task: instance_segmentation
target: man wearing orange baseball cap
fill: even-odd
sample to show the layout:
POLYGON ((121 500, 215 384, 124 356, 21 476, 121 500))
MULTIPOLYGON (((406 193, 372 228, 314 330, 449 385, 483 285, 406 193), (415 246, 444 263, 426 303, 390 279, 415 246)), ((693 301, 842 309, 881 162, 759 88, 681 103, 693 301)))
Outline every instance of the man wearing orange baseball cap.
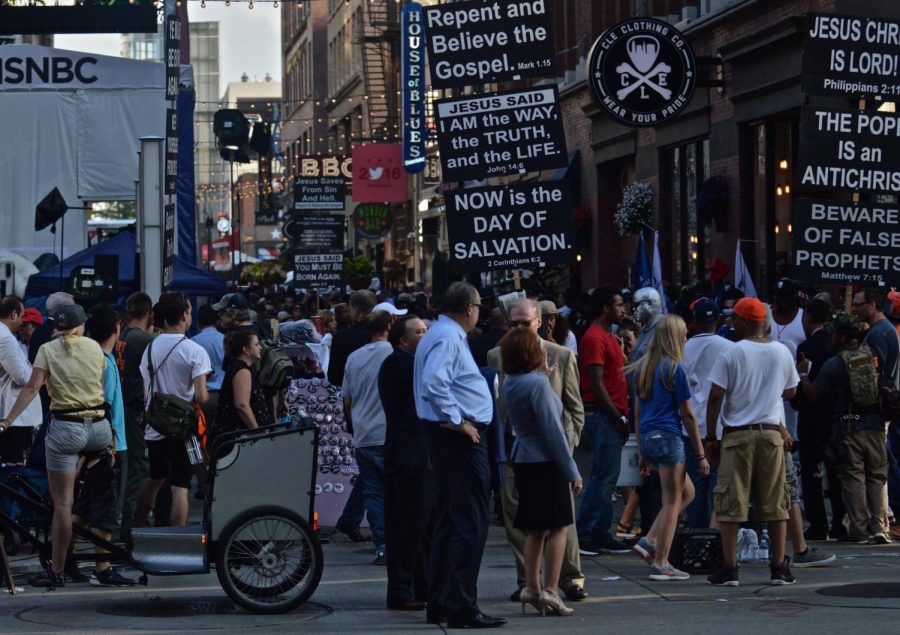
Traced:
POLYGON ((709 584, 721 586, 739 586, 736 552, 738 530, 748 517, 750 492, 754 493, 758 521, 767 523, 771 541, 770 584, 775 585, 792 584, 796 581, 789 570, 789 558, 785 557, 786 522, 789 516, 789 498, 787 494, 784 458, 784 443, 786 436, 782 399, 791 399, 795 394, 799 379, 790 351, 785 346, 769 340, 765 334, 766 306, 757 298, 741 298, 734 307, 734 328, 740 340, 717 358, 710 373, 711 388, 707 404, 707 422, 706 455, 713 461, 719 456, 718 484, 715 494, 715 518, 720 523, 723 545, 723 559, 708 579, 709 584), (722 447, 714 434, 718 421, 723 425, 722 447))

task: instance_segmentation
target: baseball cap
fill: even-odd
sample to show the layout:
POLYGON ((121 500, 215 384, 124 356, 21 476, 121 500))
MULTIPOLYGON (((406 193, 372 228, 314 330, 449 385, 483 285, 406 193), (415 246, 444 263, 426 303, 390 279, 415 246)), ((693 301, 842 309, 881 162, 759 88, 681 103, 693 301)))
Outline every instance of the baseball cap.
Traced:
POLYGON ((37 309, 33 308, 26 308, 22 315, 22 320, 23 324, 31 324, 42 325, 44 322, 43 316, 41 314, 37 309))
POLYGON ((706 298, 700 298, 692 304, 693 317, 695 322, 711 322, 717 320, 720 314, 720 311, 714 302, 706 298))
POLYGON ((860 330, 860 324, 857 318, 852 315, 842 311, 835 314, 832 320, 826 323, 825 328, 828 333, 836 333, 850 339, 854 339, 858 338, 860 330))
POLYGON ((798 292, 797 284, 792 280, 788 278, 783 278, 777 282, 775 295, 779 297, 795 297, 798 292))
POLYGON ((240 293, 230 293, 225 295, 224 295, 218 303, 212 305, 212 308, 217 311, 220 311, 224 309, 248 309, 248 302, 245 296, 240 293))
POLYGON ((54 316, 54 319, 58 330, 68 330, 73 329, 85 323, 88 318, 82 306, 74 303, 69 305, 64 305, 58 309, 54 316))
POLYGON ((765 306, 761 301, 756 298, 748 298, 746 297, 739 300, 735 305, 733 310, 735 315, 743 318, 749 321, 756 322, 765 322, 767 315, 765 306))
POLYGON ((547 300, 543 300, 539 302, 540 310, 542 315, 558 315, 559 312, 554 302, 547 300))
POLYGON ((383 311, 395 316, 399 316, 406 315, 408 311, 407 309, 399 309, 391 303, 387 302, 383 302, 373 306, 372 313, 380 311, 383 311))

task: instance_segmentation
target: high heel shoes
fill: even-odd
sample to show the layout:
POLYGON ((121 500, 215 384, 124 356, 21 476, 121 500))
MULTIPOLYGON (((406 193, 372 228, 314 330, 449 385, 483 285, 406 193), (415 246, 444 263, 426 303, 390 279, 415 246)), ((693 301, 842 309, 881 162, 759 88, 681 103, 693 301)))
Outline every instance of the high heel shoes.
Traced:
POLYGON ((525 614, 525 608, 526 604, 530 604, 539 612, 543 613, 540 602, 541 594, 530 590, 526 588, 522 588, 520 594, 520 600, 522 607, 522 613, 525 614))
POLYGON ((545 589, 541 592, 538 603, 543 616, 548 614, 559 616, 568 616, 573 614, 574 610, 565 605, 557 593, 552 593, 545 589))

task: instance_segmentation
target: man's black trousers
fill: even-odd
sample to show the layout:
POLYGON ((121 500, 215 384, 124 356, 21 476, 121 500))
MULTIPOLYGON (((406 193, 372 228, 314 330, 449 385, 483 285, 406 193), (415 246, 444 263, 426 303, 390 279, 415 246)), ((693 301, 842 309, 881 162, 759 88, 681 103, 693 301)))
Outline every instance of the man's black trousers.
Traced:
POLYGON ((473 444, 469 437, 459 432, 438 427, 433 433, 432 459, 437 483, 437 496, 435 502, 435 518, 430 561, 427 575, 429 611, 439 612, 445 607, 452 621, 465 621, 480 613, 477 602, 477 581, 488 529, 489 494, 491 481, 486 431, 481 431, 479 444, 473 444))
POLYGON ((388 580, 387 605, 415 600, 427 601, 426 567, 428 563, 430 543, 429 537, 431 505, 435 495, 432 469, 418 466, 385 464, 385 524, 388 580))

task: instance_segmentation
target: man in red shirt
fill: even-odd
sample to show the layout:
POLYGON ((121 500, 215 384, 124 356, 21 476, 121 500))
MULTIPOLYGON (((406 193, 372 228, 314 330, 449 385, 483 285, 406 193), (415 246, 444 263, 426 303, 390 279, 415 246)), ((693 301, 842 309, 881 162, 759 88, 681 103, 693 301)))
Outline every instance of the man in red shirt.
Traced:
POLYGON ((591 312, 595 319, 584 335, 579 346, 579 358, 582 394, 586 417, 585 434, 592 448, 592 461, 591 474, 583 495, 577 521, 580 554, 595 555, 599 553, 628 553, 628 547, 615 539, 610 533, 613 516, 612 496, 619 476, 622 448, 628 437, 628 408, 627 386, 624 374, 624 357, 620 342, 612 332, 612 326, 619 323, 623 316, 624 308, 623 299, 613 287, 605 286, 594 290, 591 295, 591 312))

